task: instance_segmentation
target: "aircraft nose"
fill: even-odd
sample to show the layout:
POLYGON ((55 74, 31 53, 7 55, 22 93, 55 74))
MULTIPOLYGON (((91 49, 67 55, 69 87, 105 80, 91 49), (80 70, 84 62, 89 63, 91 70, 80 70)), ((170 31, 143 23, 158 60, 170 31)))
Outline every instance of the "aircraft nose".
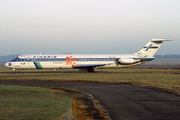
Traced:
POLYGON ((5 64, 5 67, 9 67, 10 65, 9 61, 8 63, 7 61, 5 64))

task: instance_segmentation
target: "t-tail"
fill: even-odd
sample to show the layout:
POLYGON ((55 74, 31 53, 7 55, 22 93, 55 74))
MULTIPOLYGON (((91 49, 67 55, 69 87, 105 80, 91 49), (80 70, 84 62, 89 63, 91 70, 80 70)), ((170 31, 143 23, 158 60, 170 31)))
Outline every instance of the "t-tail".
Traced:
POLYGON ((158 50, 164 42, 168 41, 172 41, 172 40, 158 39, 151 39, 142 49, 135 53, 134 54, 140 55, 146 57, 153 57, 154 55, 158 50))

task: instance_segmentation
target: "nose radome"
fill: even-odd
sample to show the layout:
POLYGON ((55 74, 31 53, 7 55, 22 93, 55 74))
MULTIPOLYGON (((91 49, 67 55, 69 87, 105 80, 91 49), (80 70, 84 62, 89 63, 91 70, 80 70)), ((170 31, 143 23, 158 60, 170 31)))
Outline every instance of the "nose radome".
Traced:
POLYGON ((6 62, 5 65, 5 67, 9 67, 9 62, 6 62))

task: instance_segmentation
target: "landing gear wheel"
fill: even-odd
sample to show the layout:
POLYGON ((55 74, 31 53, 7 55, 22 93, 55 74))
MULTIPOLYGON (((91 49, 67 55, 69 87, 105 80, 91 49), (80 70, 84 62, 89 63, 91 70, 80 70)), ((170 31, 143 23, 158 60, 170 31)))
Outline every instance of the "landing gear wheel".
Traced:
POLYGON ((87 69, 88 72, 94 72, 94 69, 87 69))
POLYGON ((16 72, 16 70, 14 69, 12 69, 14 75, 16 72))

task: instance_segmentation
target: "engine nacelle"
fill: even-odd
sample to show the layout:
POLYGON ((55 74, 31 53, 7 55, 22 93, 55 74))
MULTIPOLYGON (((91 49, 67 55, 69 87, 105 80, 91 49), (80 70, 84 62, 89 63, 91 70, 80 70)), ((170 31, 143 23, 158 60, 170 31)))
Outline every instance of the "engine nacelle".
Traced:
POLYGON ((137 63, 141 60, 129 59, 119 59, 118 62, 120 64, 132 64, 137 63))

